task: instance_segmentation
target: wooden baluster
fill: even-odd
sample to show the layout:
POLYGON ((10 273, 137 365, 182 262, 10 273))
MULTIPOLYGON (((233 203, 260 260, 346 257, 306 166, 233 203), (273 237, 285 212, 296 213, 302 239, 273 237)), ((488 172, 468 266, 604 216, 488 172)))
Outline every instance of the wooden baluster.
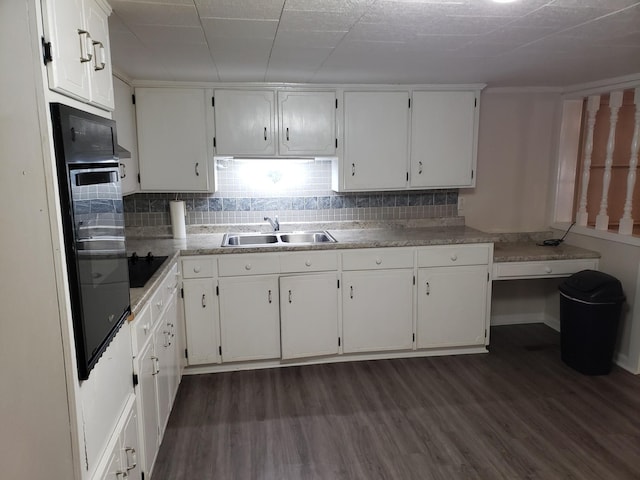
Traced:
POLYGON ((618 119, 618 113, 622 103, 623 95, 622 91, 610 92, 609 104, 610 110, 610 124, 609 133, 606 151, 605 168, 603 175, 603 182, 602 195, 599 213, 596 218, 596 229, 601 230, 608 230, 609 224, 609 217, 607 212, 608 208, 608 193, 611 180, 613 159, 613 155, 615 147, 615 141, 616 127, 618 119))
POLYGON ((632 209, 633 194, 636 181, 636 171, 638 163, 638 156, 640 145, 640 87, 635 89, 634 101, 635 107, 635 123, 633 136, 631 146, 631 152, 629 164, 629 170, 627 180, 627 189, 626 198, 623 215, 620 221, 619 230, 619 234, 630 235, 633 233, 633 226, 634 222, 631 215, 632 209))
POLYGON ((576 223, 581 226, 586 226, 588 221, 587 202, 587 197, 590 174, 591 160, 593 148, 593 138, 597 112, 600 106, 600 95, 589 96, 587 103, 587 129, 584 147, 584 154, 580 201, 578 211, 576 218, 576 223))

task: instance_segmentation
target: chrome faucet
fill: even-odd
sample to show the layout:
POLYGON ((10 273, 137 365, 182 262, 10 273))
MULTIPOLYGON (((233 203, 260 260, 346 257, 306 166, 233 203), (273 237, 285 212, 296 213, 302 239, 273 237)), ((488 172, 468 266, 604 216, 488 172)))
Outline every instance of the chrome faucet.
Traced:
POLYGON ((269 222, 269 223, 273 229, 274 233, 275 231, 279 231, 280 227, 280 226, 277 214, 275 217, 275 219, 271 219, 270 217, 266 216, 265 215, 264 220, 269 222))

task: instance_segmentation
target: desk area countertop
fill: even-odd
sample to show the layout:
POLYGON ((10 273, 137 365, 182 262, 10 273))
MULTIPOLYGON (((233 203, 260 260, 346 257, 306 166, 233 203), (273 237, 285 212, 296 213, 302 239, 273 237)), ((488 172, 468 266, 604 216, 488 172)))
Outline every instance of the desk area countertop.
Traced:
POLYGON ((557 246, 540 246, 532 241, 530 242, 500 242, 494 244, 494 262, 516 262, 539 261, 569 260, 578 259, 595 259, 600 258, 600 254, 594 251, 569 245, 563 243, 557 246))

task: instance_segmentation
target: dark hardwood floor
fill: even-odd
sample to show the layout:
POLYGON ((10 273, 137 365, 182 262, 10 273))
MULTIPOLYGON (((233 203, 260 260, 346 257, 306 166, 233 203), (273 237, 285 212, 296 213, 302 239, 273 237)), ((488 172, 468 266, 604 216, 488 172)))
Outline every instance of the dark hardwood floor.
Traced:
POLYGON ((640 378, 617 368, 608 376, 591 377, 575 372, 560 361, 559 334, 543 325, 493 327, 490 354, 344 363, 184 377, 156 463, 153 480, 310 479, 544 479, 640 479, 640 378))

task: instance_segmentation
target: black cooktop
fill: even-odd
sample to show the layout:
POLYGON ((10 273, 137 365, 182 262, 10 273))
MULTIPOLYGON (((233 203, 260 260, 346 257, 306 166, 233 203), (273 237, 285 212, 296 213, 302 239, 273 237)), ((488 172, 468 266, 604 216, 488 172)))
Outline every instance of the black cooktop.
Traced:
POLYGON ((146 256, 141 257, 134 253, 128 258, 129 278, 130 288, 138 288, 143 287, 168 257, 166 256, 154 256, 150 251, 146 256))

